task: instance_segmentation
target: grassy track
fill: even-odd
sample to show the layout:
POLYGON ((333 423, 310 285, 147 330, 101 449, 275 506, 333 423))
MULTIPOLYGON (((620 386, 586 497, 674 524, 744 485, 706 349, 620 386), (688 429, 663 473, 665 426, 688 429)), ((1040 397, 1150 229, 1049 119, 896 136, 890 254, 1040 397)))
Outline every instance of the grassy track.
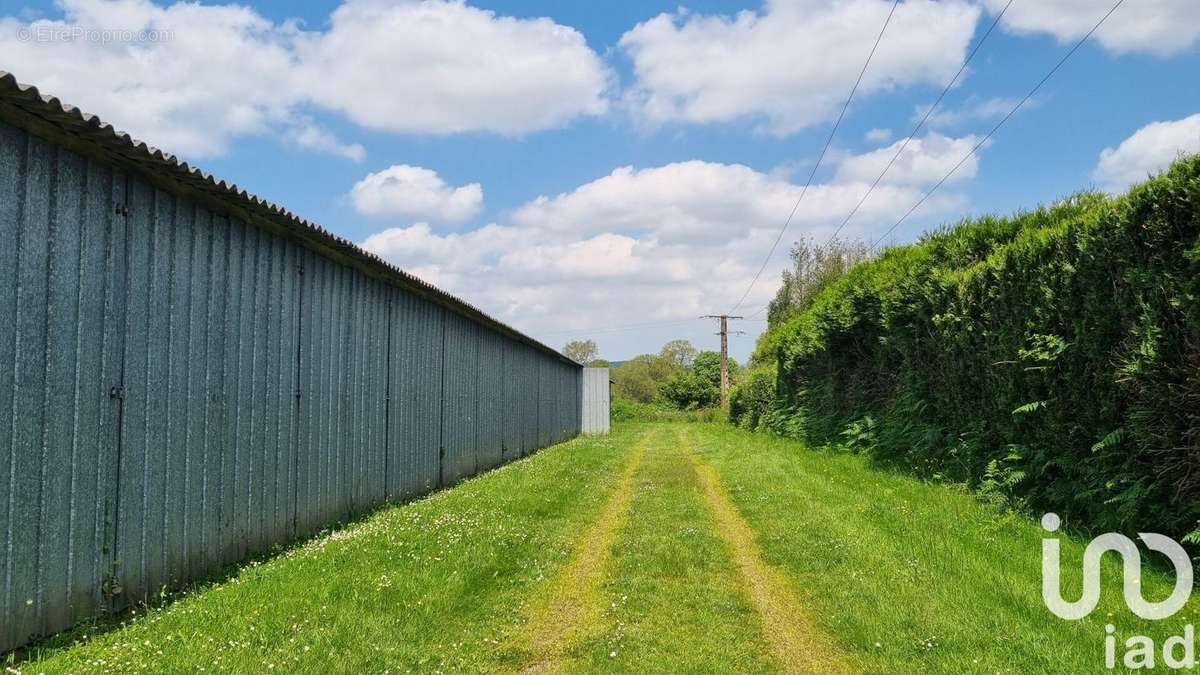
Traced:
POLYGON ((649 438, 644 436, 635 443, 632 454, 623 467, 616 485, 596 520, 586 531, 576 546, 570 561, 540 593, 529 612, 529 619, 524 628, 515 635, 515 641, 522 653, 525 672, 559 672, 571 661, 573 647, 600 628, 604 606, 600 590, 609 570, 614 541, 624 526, 628 517, 633 494, 634 480, 642 464, 649 438))
MULTIPOLYGON (((82 627, 20 666, 27 672, 714 672, 1102 672, 1104 624, 1113 623, 1120 638, 1139 633, 1161 640, 1197 619, 1196 601, 1170 621, 1143 622, 1124 609, 1116 560, 1107 560, 1102 606, 1085 621, 1063 622, 1046 611, 1040 596, 1041 530, 1033 522, 982 504, 958 490, 872 469, 859 457, 808 450, 796 443, 709 424, 630 424, 606 439, 575 440, 413 504, 390 507, 363 521, 241 571, 232 580, 202 588, 119 629, 99 633, 82 627)), ((1066 597, 1077 595, 1082 543, 1065 541, 1066 597)), ((1154 572, 1143 576, 1148 599, 1166 597, 1168 580, 1154 572)))
POLYGON ((578 647, 574 669, 595 672, 769 672, 773 670, 769 649, 761 634, 759 618, 742 589, 736 566, 716 530, 712 514, 706 505, 693 467, 673 428, 658 425, 651 434, 647 458, 636 478, 636 491, 628 524, 616 546, 614 563, 606 585, 606 629, 578 647))
MULTIPOLYGON (((1075 622, 1062 621, 1045 609, 1041 597, 1041 539, 1044 532, 1030 519, 998 511, 957 490, 869 468, 861 457, 806 450, 794 442, 712 425, 688 433, 705 460, 716 468, 734 503, 757 534, 766 558, 793 578, 821 626, 871 672, 1010 673, 1087 673, 1104 671, 1105 623, 1113 623, 1122 642, 1131 634, 1153 636, 1159 645, 1166 636, 1182 634, 1182 625, 1200 620, 1196 598, 1176 616, 1160 622, 1141 621, 1124 607, 1117 559, 1107 555, 1101 604, 1088 618, 1075 622)), ((1083 545, 1077 541, 1063 541, 1064 597, 1078 598, 1083 545)), ((1171 587, 1161 575, 1147 571, 1142 577, 1147 599, 1165 599, 1171 587)))
MULTIPOLYGON (((775 566, 764 560, 755 533, 729 499, 715 471, 706 464, 698 464, 689 451, 689 457, 696 469, 705 494, 705 498, 717 521, 717 526, 733 555, 741 572, 744 589, 760 615, 763 631, 780 667, 787 673, 852 673, 858 670, 845 655, 831 645, 832 640, 820 629, 795 591, 793 582, 775 566)), ((682 434, 681 443, 689 449, 692 443, 690 434, 682 434)))
MULTIPOLYGON (((200 590, 162 610, 152 611, 125 628, 88 639, 86 644, 44 651, 36 661, 24 665, 28 673, 147 672, 322 672, 493 671, 515 658, 503 647, 509 631, 522 623, 531 593, 560 570, 570 555, 576 536, 594 520, 616 482, 638 432, 619 430, 605 440, 579 438, 415 503, 386 509, 362 522, 295 549, 264 564, 248 567, 228 582, 200 590)), ((66 638, 77 641, 93 632, 83 627, 66 638)))

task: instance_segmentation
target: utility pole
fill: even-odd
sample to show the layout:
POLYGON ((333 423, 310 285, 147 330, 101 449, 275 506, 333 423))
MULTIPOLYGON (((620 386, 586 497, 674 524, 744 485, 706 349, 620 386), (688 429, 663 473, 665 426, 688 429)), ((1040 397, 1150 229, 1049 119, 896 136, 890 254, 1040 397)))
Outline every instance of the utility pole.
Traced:
MULTIPOLYGON (((745 317, 720 314, 722 315, 706 315, 700 318, 711 318, 719 320, 719 335, 721 339, 721 403, 723 408, 728 408, 729 404, 729 382, 728 359, 728 320, 733 319, 742 319, 745 317)), ((741 334, 741 331, 733 331, 737 334, 741 334)))

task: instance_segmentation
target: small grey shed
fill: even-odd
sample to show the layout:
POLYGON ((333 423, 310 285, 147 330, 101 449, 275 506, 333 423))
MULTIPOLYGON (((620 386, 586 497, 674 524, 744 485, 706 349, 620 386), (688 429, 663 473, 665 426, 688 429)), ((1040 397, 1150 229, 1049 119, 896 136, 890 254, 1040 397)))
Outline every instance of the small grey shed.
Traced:
POLYGON ((610 430, 610 377, 608 368, 595 368, 589 367, 583 369, 582 424, 582 434, 608 434, 610 430))

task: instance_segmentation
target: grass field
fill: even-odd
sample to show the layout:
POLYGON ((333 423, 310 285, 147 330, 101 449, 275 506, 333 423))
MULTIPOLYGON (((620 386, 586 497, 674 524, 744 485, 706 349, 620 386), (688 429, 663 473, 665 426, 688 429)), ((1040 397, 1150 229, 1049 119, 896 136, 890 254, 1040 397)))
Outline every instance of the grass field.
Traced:
MULTIPOLYGON (((1101 606, 1087 620, 1062 622, 1043 607, 1040 594, 1041 529, 1033 521, 981 503, 959 490, 873 469, 860 457, 806 449, 796 443, 713 424, 621 424, 611 437, 576 439, 413 504, 389 507, 362 521, 242 570, 230 580, 200 588, 116 627, 84 626, 32 651, 16 668, 25 672, 556 672, 1102 672, 1106 622, 1122 637, 1139 633, 1160 641, 1195 620, 1197 603, 1163 622, 1143 622, 1123 607, 1116 560, 1108 560, 1101 606)), ((1065 595, 1077 594, 1082 543, 1064 543, 1065 595)), ((1142 582, 1149 600, 1167 596, 1169 580, 1150 572, 1142 582)))

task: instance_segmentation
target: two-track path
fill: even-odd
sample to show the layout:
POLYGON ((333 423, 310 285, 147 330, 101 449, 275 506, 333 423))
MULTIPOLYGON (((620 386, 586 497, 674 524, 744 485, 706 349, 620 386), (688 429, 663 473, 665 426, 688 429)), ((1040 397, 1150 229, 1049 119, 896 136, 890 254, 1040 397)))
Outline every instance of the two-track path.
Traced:
MULTIPOLYGON (((1200 597, 1171 620, 1144 621, 1129 613, 1119 592, 1107 593, 1091 617, 1068 623, 1049 613, 1042 602, 1040 564, 1044 532, 1032 519, 992 506, 961 490, 874 467, 864 456, 811 450, 799 442, 712 424, 617 424, 610 436, 574 439, 412 503, 392 505, 193 589, 149 610, 76 629, 0 662, 21 673, 409 673, 775 673, 782 672, 959 673, 1103 672, 1105 624, 1114 623, 1118 635, 1177 636, 1200 616, 1200 597)), ((1148 567, 1141 580, 1148 597, 1166 597, 1174 582, 1148 567)), ((1078 565, 1086 543, 1063 536, 1067 565, 1078 565)), ((1110 560, 1112 580, 1120 579, 1120 560, 1110 560)))
POLYGON ((787 576, 764 559, 754 532, 728 497, 716 471, 699 457, 687 426, 646 428, 625 461, 620 479, 593 523, 579 538, 569 561, 532 604, 516 642, 525 657, 522 672, 570 672, 582 670, 710 669, 722 664, 730 670, 824 673, 855 672, 848 659, 812 620, 787 576))

